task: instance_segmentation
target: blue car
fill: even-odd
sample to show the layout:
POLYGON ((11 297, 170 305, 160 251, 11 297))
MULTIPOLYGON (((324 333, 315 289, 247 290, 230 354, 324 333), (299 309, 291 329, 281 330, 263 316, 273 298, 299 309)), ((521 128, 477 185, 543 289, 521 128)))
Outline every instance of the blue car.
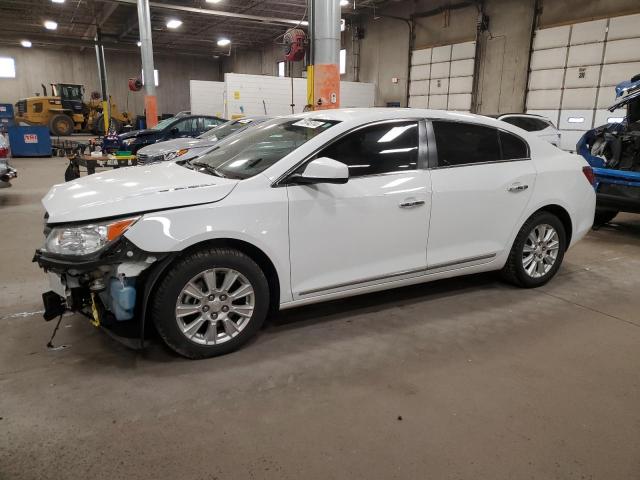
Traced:
POLYGON ((597 204, 594 225, 598 226, 611 221, 620 212, 640 213, 640 75, 636 75, 629 81, 622 82, 616 86, 616 102, 609 107, 610 111, 626 106, 628 115, 619 123, 609 123, 586 132, 576 145, 576 151, 586 159, 592 167, 596 178, 595 187, 597 195, 597 204))
POLYGON ((179 115, 160 121, 156 126, 149 129, 139 130, 124 133, 119 135, 119 148, 130 151, 135 154, 140 149, 148 145, 177 138, 196 137, 214 127, 215 127, 227 121, 215 116, 203 115, 179 115))

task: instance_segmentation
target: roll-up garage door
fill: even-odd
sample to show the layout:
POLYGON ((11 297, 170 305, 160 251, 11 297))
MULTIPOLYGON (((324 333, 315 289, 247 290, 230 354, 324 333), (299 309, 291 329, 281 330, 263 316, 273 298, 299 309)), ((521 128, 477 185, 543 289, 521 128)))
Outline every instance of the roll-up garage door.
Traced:
POLYGON ((550 118, 561 130, 561 148, 575 151, 575 144, 585 131, 608 122, 620 121, 625 115, 624 109, 610 113, 606 108, 614 102, 616 84, 640 72, 640 15, 629 15, 536 30, 531 55, 529 83, 526 103, 528 113, 540 114, 550 118))
POLYGON ((409 107, 439 109, 461 111, 469 111, 471 107, 475 51, 475 41, 467 42, 422 49, 413 50, 411 60, 409 98, 409 107))

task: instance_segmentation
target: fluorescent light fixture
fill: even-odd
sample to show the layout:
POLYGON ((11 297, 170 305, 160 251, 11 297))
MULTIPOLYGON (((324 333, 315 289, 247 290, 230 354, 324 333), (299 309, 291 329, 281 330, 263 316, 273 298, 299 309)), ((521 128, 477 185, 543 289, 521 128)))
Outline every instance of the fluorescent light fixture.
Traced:
POLYGON ((57 22, 49 20, 45 20, 47 21, 44 21, 44 27, 49 30, 56 30, 58 26, 57 22))
POLYGON ((607 119, 607 123, 622 123, 624 119, 624 117, 608 117, 607 119))
POLYGON ((307 26, 309 25, 309 22, 305 20, 304 20, 300 22, 300 25, 307 26))
POLYGON ((206 0, 206 3, 211 3, 216 4, 220 2, 222 0, 206 0))
POLYGON ((175 29, 181 26, 183 22, 181 20, 175 19, 171 19, 167 21, 166 26, 171 29, 175 29))
POLYGON ((61 4, 65 2, 65 0, 52 0, 53 3, 57 3, 61 4))
POLYGON ((567 121, 569 122, 567 123, 584 123, 585 119, 584 117, 569 117, 567 121))
POLYGON ((142 43, 141 41, 137 41, 137 46, 140 47, 141 47, 142 43))
POLYGON ((28 40, 23 40, 20 42, 23 47, 27 48, 31 48, 32 46, 32 42, 28 40))
MULTIPOLYGON (((156 87, 160 86, 159 85, 159 81, 158 70, 156 69, 154 69, 154 82, 156 87)), ((141 71, 141 76, 142 84, 145 85, 144 72, 144 70, 141 71)))
POLYGON ((226 38, 222 38, 217 41, 217 45, 223 47, 223 46, 227 46, 231 44, 231 40, 230 40, 226 38))
POLYGON ((347 6, 349 5, 349 1, 347 0, 340 0, 340 6, 342 7, 347 6))

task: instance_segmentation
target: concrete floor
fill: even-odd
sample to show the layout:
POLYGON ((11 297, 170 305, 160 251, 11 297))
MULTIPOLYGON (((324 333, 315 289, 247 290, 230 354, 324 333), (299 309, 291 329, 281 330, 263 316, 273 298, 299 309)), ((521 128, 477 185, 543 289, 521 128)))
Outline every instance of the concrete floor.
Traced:
POLYGON ((492 274, 445 281, 285 312, 245 349, 224 357, 197 362, 183 360, 156 344, 143 354, 125 349, 78 317, 66 317, 55 343, 69 348, 50 352, 44 347, 54 326, 40 317, 40 293, 47 287, 43 274, 30 262, 33 250, 42 243, 42 212, 39 201, 51 183, 63 180, 64 159, 15 159, 20 176, 11 189, 0 191, 0 326, 0 479, 379 479, 639 479, 640 470, 640 216, 621 215, 615 224, 595 232, 569 252, 559 275, 543 289, 520 290, 499 282, 492 274))

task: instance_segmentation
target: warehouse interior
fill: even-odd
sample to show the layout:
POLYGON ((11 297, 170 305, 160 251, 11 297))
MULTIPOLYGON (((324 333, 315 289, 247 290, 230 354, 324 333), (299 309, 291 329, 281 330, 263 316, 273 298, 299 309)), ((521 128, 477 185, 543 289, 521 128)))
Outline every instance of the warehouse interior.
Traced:
MULTIPOLYGON (((0 479, 149 478, 209 479, 396 478, 507 479, 640 478, 640 300, 640 103, 640 4, 629 0, 0 0, 0 326, 0 479), (149 307, 171 271, 158 269, 135 284, 121 274, 113 282, 137 299, 133 330, 110 329, 103 316, 118 316, 105 299, 117 288, 76 266, 65 274, 90 282, 86 295, 61 274, 62 256, 44 259, 53 230, 104 224, 111 247, 111 227, 125 221, 118 238, 137 261, 139 248, 150 255, 140 262, 171 268, 194 252, 192 244, 165 260, 162 241, 200 239, 226 224, 206 220, 197 230, 198 206, 233 201, 256 179, 225 175, 185 181, 171 169, 194 170, 198 161, 291 118, 314 132, 309 144, 350 121, 408 121, 420 116, 417 168, 431 175, 428 200, 410 196, 401 213, 427 207, 425 273, 456 264, 448 259, 429 267, 430 243, 449 236, 449 250, 472 228, 489 231, 508 218, 490 207, 510 203, 489 189, 560 198, 575 187, 548 158, 579 162, 594 200, 588 229, 578 240, 578 223, 567 216, 566 253, 549 281, 521 289, 501 280, 507 266, 472 270, 466 276, 445 275, 427 283, 413 282, 400 254, 386 279, 399 277, 407 283, 365 289, 378 280, 376 247, 393 253, 423 230, 400 231, 379 211, 373 236, 360 202, 342 224, 351 197, 378 198, 370 191, 354 190, 324 210, 320 225, 290 204, 281 212, 275 199, 283 190, 287 202, 297 199, 283 179, 305 176, 297 164, 276 174, 258 172, 270 188, 246 193, 233 209, 237 243, 221 237, 209 244, 220 249, 238 248, 252 258, 270 287, 264 321, 241 348, 188 356, 168 340, 152 316, 169 309, 179 322, 181 302, 149 307), (530 142, 525 160, 536 160, 535 181, 502 185, 502 173, 472 174, 447 186, 448 214, 438 225, 436 174, 464 170, 436 163, 442 154, 437 121, 505 122, 505 131, 514 133, 509 116, 545 124, 521 135, 530 142), (371 260, 351 294, 338 291, 349 283, 334 275, 324 288, 309 282, 296 294, 296 257, 303 264, 347 265, 369 249, 371 260), (265 238, 279 230, 275 250, 284 248, 291 285, 283 283, 275 252, 248 244, 252 228, 265 238), (146 237, 157 248, 142 249, 136 229, 145 222, 156 225, 146 237), (161 180, 144 208, 137 206, 155 170, 161 180), (233 122, 239 130, 196 145, 233 122), (324 300, 305 300, 303 295, 329 291, 324 300), (543 173, 557 182, 541 193, 543 173), (301 254, 296 240, 318 243, 301 254), (472 218, 471 211, 485 212, 491 223, 472 218), (68 293, 52 297, 54 280, 68 293), (170 192, 175 204, 155 199, 170 192), (89 223, 81 215, 100 208, 89 223), (308 220, 294 227, 296 215, 308 220)), ((303 201, 326 201, 326 190, 356 184, 351 164, 344 180, 323 164, 320 185, 302 179, 296 188, 311 192, 303 201)), ((381 186, 380 198, 394 194, 407 178, 381 186)), ((211 295, 203 310, 235 307, 211 295)), ((236 277, 255 288, 252 277, 241 269, 236 277)), ((484 258, 473 253, 458 254, 467 263, 484 258)), ((524 217, 510 237, 515 249, 524 217)), ((86 266, 106 257, 86 256, 86 266)), ((380 151, 397 155, 412 148, 380 151)))

